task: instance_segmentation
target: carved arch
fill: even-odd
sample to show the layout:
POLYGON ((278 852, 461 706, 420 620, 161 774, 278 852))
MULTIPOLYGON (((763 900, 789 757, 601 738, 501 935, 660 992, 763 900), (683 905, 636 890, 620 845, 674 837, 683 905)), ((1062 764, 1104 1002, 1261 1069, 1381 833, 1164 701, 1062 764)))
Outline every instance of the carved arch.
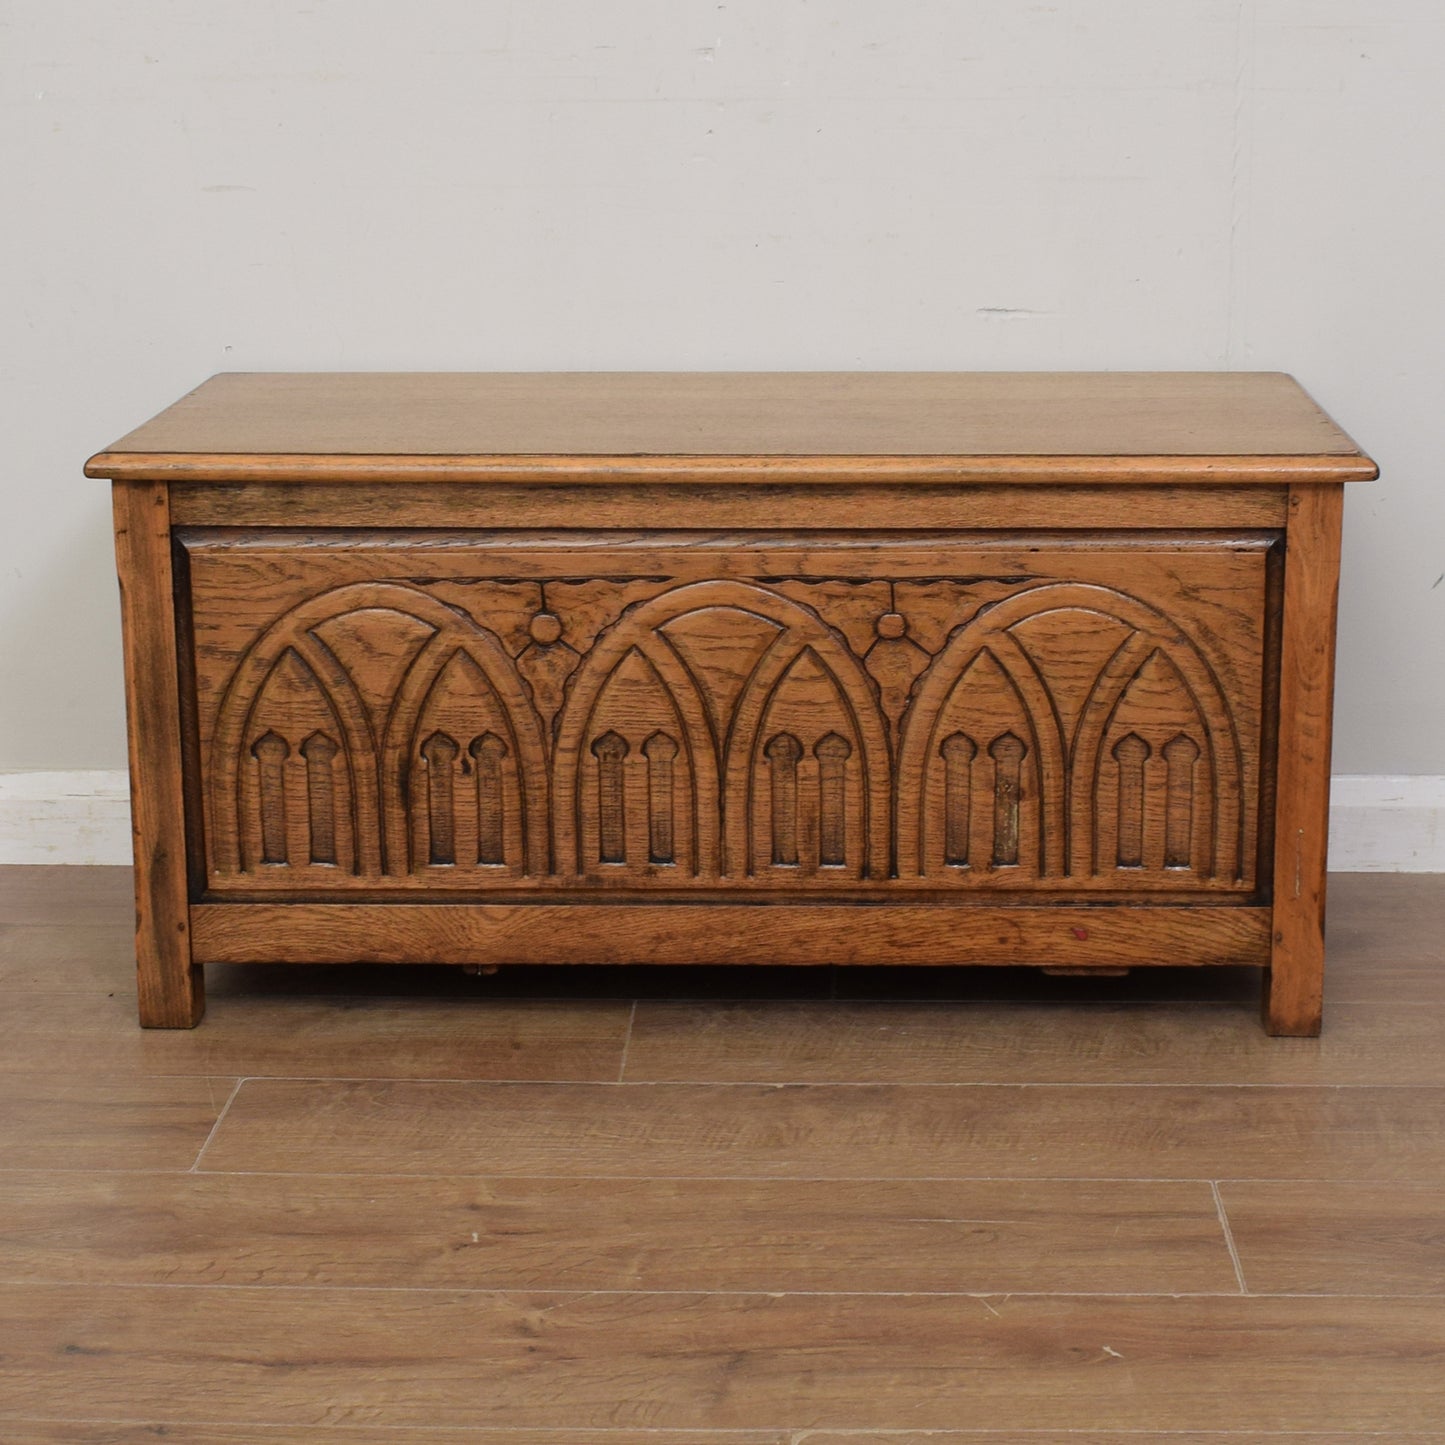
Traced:
POLYGON ((1070 802, 1072 871, 1086 873, 1107 869, 1108 861, 1100 853, 1096 817, 1110 729, 1132 687, 1158 654, 1172 666, 1184 685, 1184 694, 1202 732, 1205 794, 1210 800, 1206 854, 1198 871, 1208 876, 1240 876, 1244 849, 1243 758, 1236 722, 1212 669, 1187 639, 1169 638, 1141 630, 1128 639, 1106 664, 1080 716, 1073 749, 1070 802))
POLYGON ((859 748, 862 814, 858 836, 863 844, 858 870, 861 877, 886 878, 889 873, 889 829, 890 759, 888 734, 872 680, 844 641, 816 612, 789 598, 760 587, 746 589, 754 598, 749 608, 783 629, 764 653, 739 696, 724 749, 724 839, 728 872, 743 877, 750 869, 749 819, 755 809, 759 756, 766 743, 762 730, 772 700, 803 653, 810 653, 834 685, 859 748))
MULTIPOLYGON (((688 811, 693 841, 693 866, 697 877, 717 877, 718 825, 717 811, 706 802, 717 795, 716 761, 703 700, 688 670, 655 629, 681 613, 662 609, 639 616, 640 609, 651 609, 670 594, 630 609, 599 637, 570 680, 568 692, 557 718, 557 738, 554 756, 552 820, 558 870, 581 875, 588 870, 582 851, 582 767, 588 761, 585 743, 599 702, 614 673, 635 652, 648 665, 667 697, 673 713, 668 732, 674 724, 681 735, 679 747, 693 781, 688 811)), ((632 740, 639 752, 647 737, 632 740)), ((650 736, 656 727, 649 725, 645 735, 650 736)))
POLYGON ((978 655, 988 649, 1018 691, 1040 749, 1045 875, 1086 875, 1096 871, 1095 812, 1104 739, 1128 687, 1157 650, 1176 668, 1204 731, 1206 770, 1215 804, 1215 845, 1207 872, 1228 868, 1237 875, 1243 857, 1243 754, 1236 721, 1216 673, 1193 639, 1159 609, 1120 591, 1090 583, 1061 582, 1027 588, 987 608, 955 630, 921 682, 904 720, 900 753, 899 822, 900 872, 909 877, 923 873, 929 863, 924 851, 927 771, 939 749, 939 724, 953 690, 978 655), (1021 623, 1066 610, 1088 612, 1122 624, 1131 631, 1101 670, 1070 738, 1050 697, 1047 681, 1011 631, 1021 623))
MULTIPOLYGON (((411 853, 410 826, 406 780, 419 740, 418 734, 428 702, 453 659, 460 653, 474 666, 499 703, 505 743, 517 768, 522 849, 526 871, 538 875, 548 872, 547 811, 547 783, 541 727, 525 685, 499 638, 463 615, 429 599, 449 619, 424 645, 408 668, 390 709, 380 750, 384 798, 388 802, 383 820, 390 873, 404 873, 411 853)), ((468 748, 472 739, 461 739, 462 749, 468 748)))
POLYGON ((420 590, 397 583, 360 582, 329 589, 294 606, 268 626, 244 653, 221 698, 211 744, 212 802, 217 869, 240 871, 238 818, 241 756, 255 708, 274 669, 290 651, 313 673, 335 717, 352 801, 357 873, 374 877, 407 872, 409 857, 403 766, 422 706, 436 676, 455 651, 466 652, 500 699, 508 722, 520 776, 528 867, 546 871, 546 787, 540 729, 527 692, 500 640, 464 614, 420 590), (379 738, 359 689, 336 655, 314 632, 320 625, 360 610, 389 610, 430 627, 432 634, 407 668, 379 738))
POLYGON ((748 870, 748 819, 761 723, 774 690, 797 657, 809 647, 836 682, 860 743, 865 791, 867 872, 885 876, 888 856, 888 742, 869 678, 840 636, 809 608, 764 586, 715 578, 683 585, 633 606, 601 634, 572 679, 558 722, 553 816, 559 868, 581 871, 577 806, 581 753, 591 719, 608 678, 633 649, 652 665, 676 707, 682 730, 681 744, 695 780, 693 807, 696 864, 701 877, 745 876, 748 870), (715 739, 700 682, 664 628, 706 608, 742 612, 777 628, 752 667, 715 739))
POLYGON ((1031 752, 1039 789, 1039 847, 1035 865, 1040 876, 1063 876, 1066 862, 1065 841, 1067 754, 1061 724, 1039 669, 1007 629, 1035 612, 1019 603, 1049 588, 1043 587, 1007 598, 954 630, 920 683, 903 719, 900 742, 897 791, 899 868, 900 876, 920 876, 928 870, 927 841, 933 831, 943 837, 942 825, 931 830, 927 804, 929 773, 943 765, 944 724, 951 698, 976 662, 987 655, 999 669, 1016 698, 1029 734, 1023 741, 1031 752))
POLYGON ((1091 874, 1105 863, 1098 855, 1095 815, 1108 730, 1133 684, 1157 652, 1175 669, 1182 683, 1188 703, 1201 725, 1206 795, 1212 798, 1209 854, 1199 871, 1207 875, 1240 877, 1244 848, 1244 757, 1236 718, 1214 669, 1191 638, 1163 613, 1133 598, 1101 588, 1070 584, 1071 590, 1104 594, 1109 604, 1091 608, 1135 628, 1104 667, 1080 715, 1070 751, 1070 872, 1091 874))

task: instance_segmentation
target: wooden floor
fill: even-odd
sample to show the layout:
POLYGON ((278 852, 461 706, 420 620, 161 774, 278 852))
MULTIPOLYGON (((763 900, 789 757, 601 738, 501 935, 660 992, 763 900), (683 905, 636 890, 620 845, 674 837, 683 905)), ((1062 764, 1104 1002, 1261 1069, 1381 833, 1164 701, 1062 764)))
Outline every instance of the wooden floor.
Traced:
POLYGON ((0 1441, 7 1445, 393 1445, 1114 1445, 1445 1441, 1445 877, 1341 876, 1333 880, 1326 1034, 1318 1041, 1266 1039, 1257 1021, 1258 976, 1243 970, 1163 970, 1122 980, 1051 979, 1007 970, 534 970, 471 978, 455 970, 210 969, 210 1015, 195 1033, 143 1033, 134 1025, 126 870, 0 869, 0 1073, 0 1441))

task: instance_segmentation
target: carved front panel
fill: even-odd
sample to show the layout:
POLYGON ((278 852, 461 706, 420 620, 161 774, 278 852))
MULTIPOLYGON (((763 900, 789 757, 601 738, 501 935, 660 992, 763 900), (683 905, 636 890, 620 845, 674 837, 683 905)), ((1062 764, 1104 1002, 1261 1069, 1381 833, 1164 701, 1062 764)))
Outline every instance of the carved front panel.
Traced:
POLYGON ((1139 892, 1250 892, 1255 888, 1270 534, 1082 536, 776 534, 305 533, 213 531, 186 533, 195 645, 196 724, 209 886, 214 892, 587 889, 1139 892))

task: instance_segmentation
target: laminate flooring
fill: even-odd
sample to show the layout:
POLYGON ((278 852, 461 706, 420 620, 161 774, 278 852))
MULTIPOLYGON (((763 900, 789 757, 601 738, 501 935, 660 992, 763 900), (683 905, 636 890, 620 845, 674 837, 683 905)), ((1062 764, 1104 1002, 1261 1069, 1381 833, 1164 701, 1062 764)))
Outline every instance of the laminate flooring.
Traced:
POLYGON ((1249 970, 1158 969, 1119 979, 1049 978, 1024 970, 532 968, 476 977, 454 969, 211 967, 208 1019, 195 1032, 143 1032, 135 1025, 127 869, 0 868, 0 1443, 13 1445, 822 1445, 1242 1445, 1445 1444, 1445 876, 1344 875, 1333 878, 1326 1030, 1319 1040, 1268 1040, 1257 1022, 1258 975, 1249 970))

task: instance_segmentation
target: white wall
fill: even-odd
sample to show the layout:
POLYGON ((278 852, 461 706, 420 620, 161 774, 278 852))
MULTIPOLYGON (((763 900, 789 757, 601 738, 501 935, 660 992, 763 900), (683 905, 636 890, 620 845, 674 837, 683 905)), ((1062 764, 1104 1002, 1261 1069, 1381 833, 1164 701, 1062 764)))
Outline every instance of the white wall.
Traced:
POLYGON ((1445 774, 1445 494, 1435 467, 1445 448, 1445 291, 1440 149, 1445 130, 1445 9, 1435 0, 913 0, 408 0, 0 0, 0 141, 9 214, 0 224, 0 769, 116 768, 124 756, 116 610, 105 487, 79 476, 84 457, 216 370, 339 368, 1255 368, 1292 370, 1383 465, 1385 480, 1350 493, 1343 606, 1336 769, 1369 774, 1445 774))

